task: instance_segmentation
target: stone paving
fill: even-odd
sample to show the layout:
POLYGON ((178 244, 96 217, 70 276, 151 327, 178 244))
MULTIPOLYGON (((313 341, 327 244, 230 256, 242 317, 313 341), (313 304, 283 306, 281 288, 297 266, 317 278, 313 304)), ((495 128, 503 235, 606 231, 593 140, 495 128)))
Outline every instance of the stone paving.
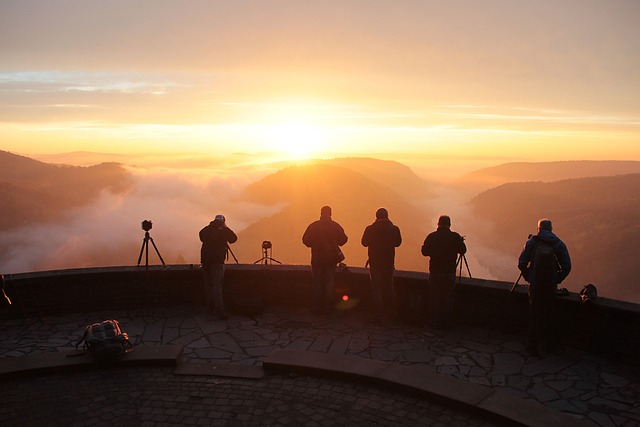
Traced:
POLYGON ((290 375, 269 375, 260 380, 237 379, 173 375, 173 368, 128 368, 123 369, 21 378, 5 382, 4 389, 11 392, 0 392, 0 423, 4 426, 30 426, 53 425, 76 426, 140 426, 173 425, 240 426, 337 426, 372 425, 399 426, 416 425, 490 427, 500 425, 457 409, 452 409, 421 398, 403 395, 370 385, 347 383, 329 379, 290 375))
MULTIPOLYGON (((397 322, 381 325, 369 321, 365 311, 346 309, 327 316, 313 315, 303 308, 289 307, 269 307, 268 311, 253 317, 234 315, 224 321, 196 306, 178 306, 72 314, 51 318, 1 320, 0 357, 15 357, 35 353, 70 350, 81 335, 85 325, 109 318, 117 318, 135 344, 184 344, 184 360, 222 364, 259 366, 273 350, 282 348, 341 354, 408 365, 418 364, 437 373, 507 391, 514 396, 536 400, 552 408, 603 426, 640 426, 640 371, 639 367, 616 362, 599 356, 568 348, 534 357, 529 356, 525 349, 525 337, 494 330, 459 327, 447 333, 419 326, 410 326, 397 322)), ((210 378, 203 381, 224 384, 223 380, 210 378)), ((287 425, 273 417, 269 423, 287 425)), ((394 425, 392 419, 381 424, 394 425)))

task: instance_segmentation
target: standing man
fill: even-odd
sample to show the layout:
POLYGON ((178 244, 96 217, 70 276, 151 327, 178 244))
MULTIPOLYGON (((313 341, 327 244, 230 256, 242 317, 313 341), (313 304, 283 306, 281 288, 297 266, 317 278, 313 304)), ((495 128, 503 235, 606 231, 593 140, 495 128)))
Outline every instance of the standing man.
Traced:
POLYGON ((224 319, 229 317, 224 305, 223 293, 224 263, 227 258, 228 243, 233 243, 237 241, 237 236, 231 229, 226 226, 226 221, 224 215, 218 214, 213 221, 199 232, 199 237, 202 243, 201 254, 201 260, 203 275, 206 301, 208 309, 215 312, 218 316, 224 319))
POLYGON ((451 218, 446 215, 440 215, 438 222, 438 229, 427 236, 421 248, 422 255, 430 257, 429 264, 428 305, 428 315, 429 323, 438 328, 450 329, 453 325, 454 288, 458 255, 464 255, 467 249, 462 236, 455 232, 451 231, 451 218))
POLYGON ((529 342, 528 349, 531 355, 537 355, 540 341, 543 337, 549 349, 553 350, 558 344, 557 325, 554 324, 553 313, 558 285, 567 277, 571 270, 571 262, 567 246, 552 231, 552 222, 548 219, 540 219, 538 223, 538 233, 528 239, 519 257, 518 265, 523 277, 529 284, 528 292, 530 309, 529 322, 529 342))
POLYGON ((330 206, 322 206, 320 219, 310 224, 304 233, 302 239, 304 245, 311 248, 312 284, 312 293, 311 312, 327 314, 333 310, 333 297, 336 267, 341 260, 339 256, 340 251, 339 247, 345 244, 349 240, 341 225, 331 219, 332 211, 330 206))
POLYGON ((389 220, 386 208, 379 208, 376 212, 376 221, 365 228, 361 242, 364 247, 368 247, 368 262, 370 270, 370 276, 375 314, 375 318, 385 321, 396 316, 396 297, 393 282, 395 254, 395 248, 400 246, 402 242, 400 229, 389 220))

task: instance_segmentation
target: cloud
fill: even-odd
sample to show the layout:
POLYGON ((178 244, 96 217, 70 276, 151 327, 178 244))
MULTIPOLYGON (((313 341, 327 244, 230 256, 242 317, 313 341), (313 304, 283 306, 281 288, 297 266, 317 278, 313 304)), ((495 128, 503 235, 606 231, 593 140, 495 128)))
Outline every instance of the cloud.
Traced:
MULTIPOLYGON (((0 250, 1 254, 0 271, 8 273, 68 268, 123 265, 136 265, 145 235, 140 223, 147 218, 154 223, 150 234, 166 264, 179 262, 199 263, 199 230, 210 222, 217 213, 223 213, 227 217, 229 226, 238 232, 261 217, 272 214, 276 207, 265 207, 235 200, 238 192, 256 176, 249 174, 233 177, 218 175, 188 173, 172 169, 157 170, 147 169, 132 169, 133 185, 131 192, 119 195, 104 191, 93 205, 73 210, 63 220, 55 224, 38 224, 0 234, 0 250)), ((150 263, 161 264, 151 243, 148 248, 150 263)))

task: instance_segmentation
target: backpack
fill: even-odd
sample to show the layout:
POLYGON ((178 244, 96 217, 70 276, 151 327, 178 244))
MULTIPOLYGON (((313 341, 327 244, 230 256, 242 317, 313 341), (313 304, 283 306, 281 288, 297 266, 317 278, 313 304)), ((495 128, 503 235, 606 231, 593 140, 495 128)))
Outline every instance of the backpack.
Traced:
POLYGON ((550 244, 540 239, 538 239, 534 249, 534 253, 532 259, 532 266, 536 283, 551 283, 556 284, 558 269, 558 261, 556 256, 554 247, 550 244))
POLYGON ((76 345, 76 350, 80 344, 84 342, 84 349, 89 351, 92 355, 95 361, 104 362, 115 361, 125 356, 128 352, 132 351, 133 346, 129 340, 128 335, 122 331, 117 320, 112 319, 86 326, 84 333, 76 345))

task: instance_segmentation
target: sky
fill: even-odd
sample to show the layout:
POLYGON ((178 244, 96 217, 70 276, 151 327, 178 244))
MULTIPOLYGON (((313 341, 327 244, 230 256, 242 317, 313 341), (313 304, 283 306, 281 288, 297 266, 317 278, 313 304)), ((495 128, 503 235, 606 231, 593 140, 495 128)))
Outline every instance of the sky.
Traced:
POLYGON ((285 158, 376 154, 381 157, 463 156, 529 160, 608 159, 640 160, 640 3, 636 0, 448 0, 296 0, 172 1, 2 0, 0 4, 0 149, 27 155, 87 151, 107 153, 279 153, 285 158))

